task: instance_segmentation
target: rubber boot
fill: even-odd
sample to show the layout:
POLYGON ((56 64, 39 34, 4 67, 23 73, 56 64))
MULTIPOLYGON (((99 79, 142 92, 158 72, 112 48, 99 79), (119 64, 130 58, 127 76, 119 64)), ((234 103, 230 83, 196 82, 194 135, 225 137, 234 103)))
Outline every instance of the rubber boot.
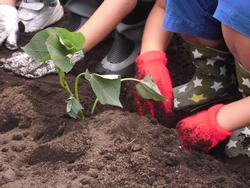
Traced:
POLYGON ((117 31, 116 30, 114 37, 114 41, 111 48, 108 53, 96 67, 94 71, 100 74, 117 74, 122 76, 123 77, 130 75, 134 72, 134 61, 139 52, 139 46, 140 48, 139 42, 136 42, 129 39, 117 31))
POLYGON ((233 57, 228 51, 224 51, 211 48, 199 45, 188 43, 189 48, 192 53, 193 59, 193 63, 196 68, 195 73, 193 77, 189 82, 174 88, 174 107, 175 111, 181 110, 185 110, 194 111, 211 104, 215 103, 222 102, 236 95, 233 93, 237 93, 236 81, 235 81, 233 61, 234 61, 233 57))
POLYGON ((66 27, 67 29, 71 31, 75 31, 81 27, 90 17, 101 4, 103 2, 99 0, 70 0, 65 4, 64 8, 68 10, 70 13, 68 24, 66 27))
POLYGON ((96 67, 95 71, 100 74, 117 74, 123 77, 129 76, 133 74, 135 69, 134 63, 135 59, 139 52, 140 48, 140 42, 143 31, 144 25, 147 17, 154 3, 152 0, 139 0, 135 8, 117 27, 114 33, 114 41, 111 48, 108 53, 96 67))
MULTIPOLYGON (((250 125, 245 125, 249 127, 247 127, 240 129, 236 130, 231 137, 225 149, 226 153, 229 157, 235 157, 241 154, 250 157, 250 125)), ((236 60, 235 62, 236 68, 236 73, 239 90, 242 94, 243 97, 250 96, 250 71, 246 70, 240 63, 240 62, 236 60)))

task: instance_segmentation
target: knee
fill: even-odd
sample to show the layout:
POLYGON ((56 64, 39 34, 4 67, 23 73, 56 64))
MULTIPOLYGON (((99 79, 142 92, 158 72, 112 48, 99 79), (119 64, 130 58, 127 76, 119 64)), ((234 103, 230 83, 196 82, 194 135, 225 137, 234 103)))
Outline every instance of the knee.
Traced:
POLYGON ((223 24, 222 27, 223 35, 228 48, 234 56, 234 57, 238 59, 244 67, 248 70, 250 70, 250 55, 249 51, 250 47, 250 38, 244 35, 243 35, 235 30, 230 28, 227 26, 223 24))
POLYGON ((220 48, 224 42, 221 40, 210 40, 203 38, 195 36, 193 36, 185 34, 181 34, 182 38, 186 41, 202 45, 207 46, 213 48, 220 48))

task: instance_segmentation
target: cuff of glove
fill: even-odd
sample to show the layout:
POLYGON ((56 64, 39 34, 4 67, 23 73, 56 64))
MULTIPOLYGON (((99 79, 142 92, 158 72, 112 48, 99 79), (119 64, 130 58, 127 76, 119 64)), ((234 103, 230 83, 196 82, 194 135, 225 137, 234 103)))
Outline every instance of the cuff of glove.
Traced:
POLYGON ((75 54, 68 55, 70 59, 70 63, 75 64, 80 61, 84 58, 85 54, 83 50, 79 51, 74 53, 75 54))
POLYGON ((222 104, 218 104, 214 106, 209 108, 208 111, 208 122, 211 122, 211 125, 213 125, 215 130, 214 130, 216 134, 214 135, 218 138, 217 139, 222 141, 223 140, 232 135, 232 132, 227 130, 220 126, 217 120, 217 115, 219 111, 224 105, 222 104))
POLYGON ((150 51, 143 53, 138 56, 137 55, 136 62, 137 66, 157 64, 161 64, 165 66, 166 66, 167 62, 167 57, 165 52, 161 51, 150 51))

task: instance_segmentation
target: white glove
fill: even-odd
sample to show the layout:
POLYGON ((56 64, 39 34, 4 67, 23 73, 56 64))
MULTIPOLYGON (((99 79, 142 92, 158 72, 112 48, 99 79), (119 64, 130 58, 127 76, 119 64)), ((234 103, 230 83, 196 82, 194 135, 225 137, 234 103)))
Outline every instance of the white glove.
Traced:
POLYGON ((17 49, 17 41, 18 23, 18 16, 17 11, 15 7, 10 5, 1 4, 0 7, 0 46, 6 39, 5 45, 8 49, 13 50, 17 49))
MULTIPOLYGON (((38 62, 27 54, 23 52, 14 52, 11 57, 6 59, 4 58, 0 59, 0 66, 4 69, 9 70, 13 72, 18 75, 23 76, 27 78, 38 78, 56 72, 55 67, 55 65, 52 60, 46 61, 45 63, 39 62, 38 62)), ((69 61, 73 64, 74 64, 82 59, 83 59, 84 55, 83 51, 76 52, 78 53, 73 54, 69 61)))

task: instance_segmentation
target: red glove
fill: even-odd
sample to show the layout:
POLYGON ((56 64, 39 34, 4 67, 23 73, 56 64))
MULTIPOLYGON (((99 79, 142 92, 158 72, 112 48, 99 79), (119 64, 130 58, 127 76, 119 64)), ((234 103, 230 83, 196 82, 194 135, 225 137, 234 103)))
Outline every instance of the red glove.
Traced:
POLYGON ((223 141, 229 137, 233 133, 221 127, 218 123, 216 117, 217 119, 217 114, 223 105, 224 104, 219 104, 212 107, 207 110, 200 112, 194 115, 188 117, 180 121, 177 126, 177 130, 179 134, 179 140, 182 146, 186 149, 190 151, 194 150, 203 152, 207 152, 217 145, 219 142, 223 141))
MULTIPOLYGON (((168 69, 166 68, 167 62, 167 58, 165 53, 161 51, 150 51, 140 55, 136 58, 137 72, 137 77, 138 79, 142 79, 146 76, 151 76, 154 82, 158 87, 162 95, 166 97, 169 100, 167 101, 156 103, 157 104, 162 105, 163 108, 167 116, 168 115, 172 114, 173 97, 172 86, 172 85, 168 69)), ((136 106, 137 111, 139 115, 144 115, 147 110, 155 117, 156 115, 155 109, 152 100, 144 100, 137 95, 135 100, 136 106)))

